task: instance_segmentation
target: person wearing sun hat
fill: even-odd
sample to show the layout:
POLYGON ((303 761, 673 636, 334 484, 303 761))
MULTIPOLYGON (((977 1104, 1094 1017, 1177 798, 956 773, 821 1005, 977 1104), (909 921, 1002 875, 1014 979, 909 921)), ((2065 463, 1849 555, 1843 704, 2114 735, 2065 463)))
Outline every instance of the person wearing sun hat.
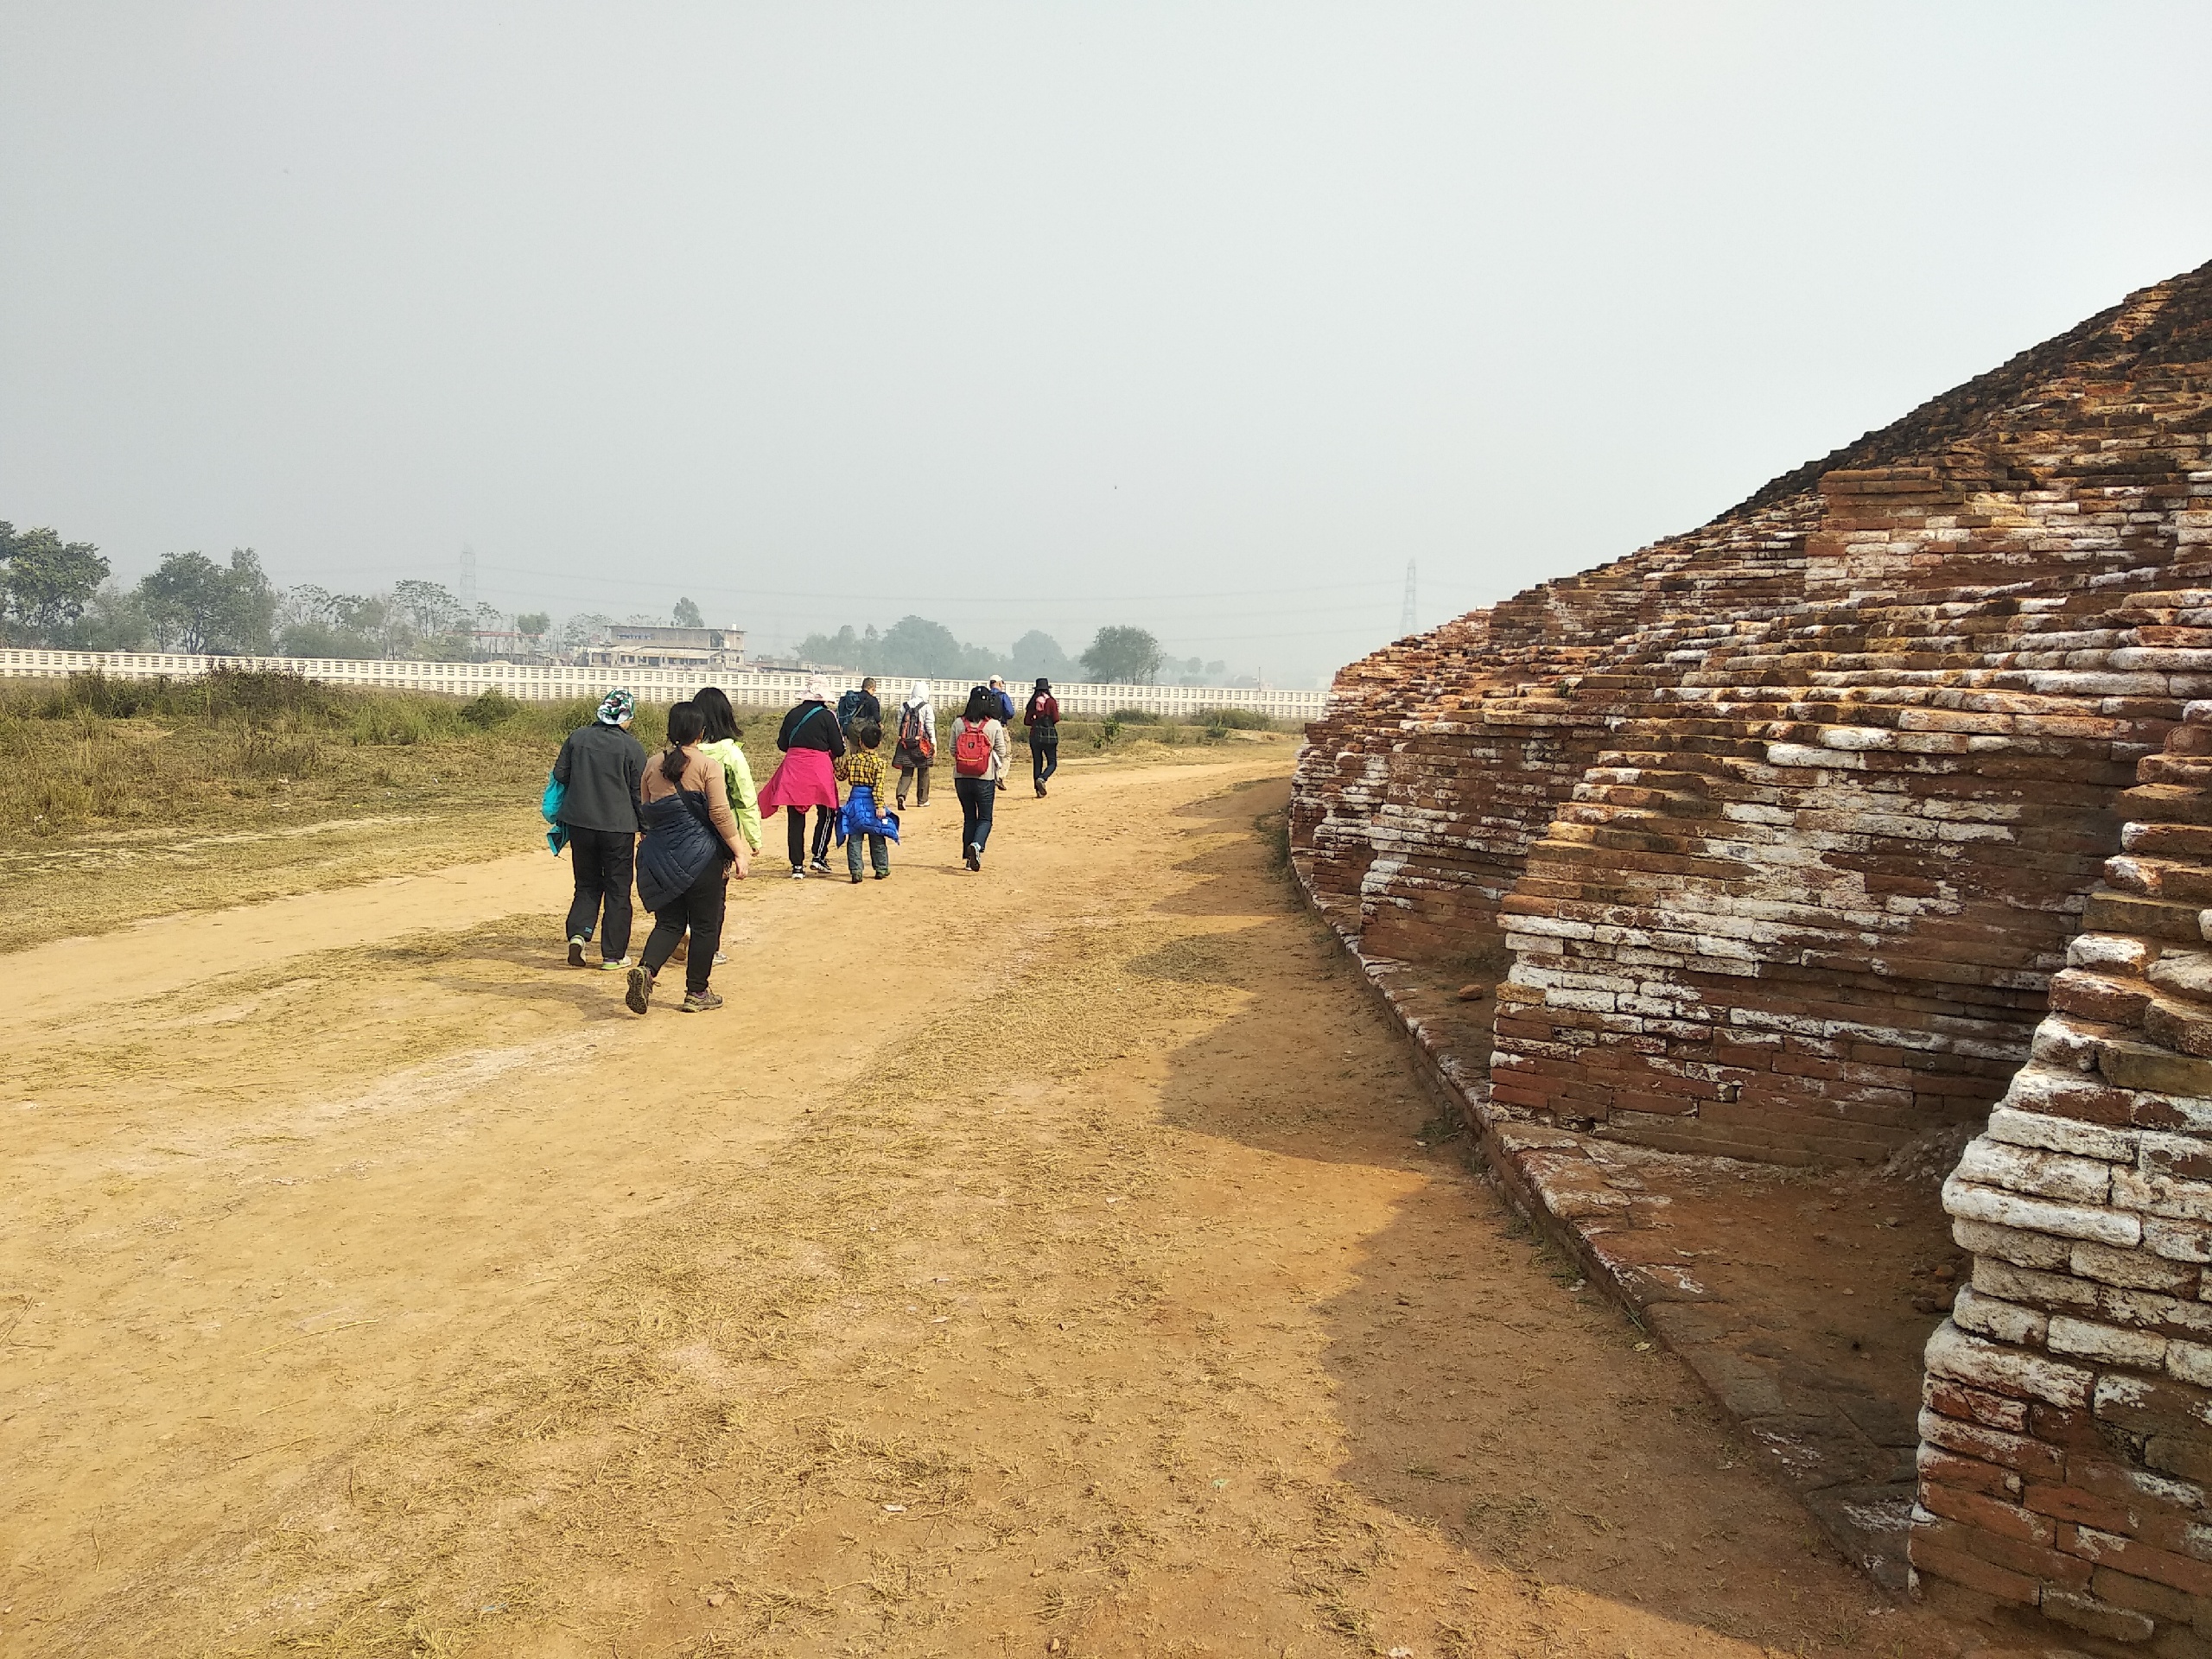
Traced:
POLYGON ((764 817, 787 807, 787 846, 793 879, 804 879, 808 872, 807 809, 816 809, 817 823, 811 860, 815 874, 828 876, 827 850, 840 804, 833 762, 846 753, 846 741, 830 704, 828 682, 818 675, 811 677, 806 693, 785 715, 776 741, 785 758, 759 792, 759 806, 764 817))
POLYGON ((603 697, 593 721, 566 738, 552 768, 551 779, 563 790, 556 819, 565 830, 573 861, 574 893, 567 920, 568 959, 571 967, 585 967, 585 947, 597 927, 604 970, 626 970, 632 912, 631 901, 637 837, 643 826, 640 790, 647 755, 630 730, 636 702, 629 690, 619 688, 603 697))

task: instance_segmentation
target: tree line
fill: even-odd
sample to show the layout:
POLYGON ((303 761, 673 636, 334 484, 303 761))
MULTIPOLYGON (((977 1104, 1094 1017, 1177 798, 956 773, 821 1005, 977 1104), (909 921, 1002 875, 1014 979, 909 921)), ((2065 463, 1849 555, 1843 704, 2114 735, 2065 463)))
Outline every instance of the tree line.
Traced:
POLYGON ((1179 674, 1220 673, 1225 664, 1165 658, 1155 636, 1142 628, 1123 626, 1101 627, 1088 647, 1071 659, 1052 636, 1033 629, 1005 652, 962 642, 942 624, 911 613, 880 632, 871 624, 859 632, 848 624, 833 634, 817 632, 800 640, 796 652, 803 661, 887 677, 982 680, 995 673, 1018 683, 1039 677, 1098 683, 1153 683, 1166 668, 1179 674))
MULTIPOLYGON (((22 531, 0 520, 0 633, 8 643, 94 651, 158 650, 213 654, 447 660, 480 655, 476 631, 499 628, 503 619, 487 607, 469 607, 439 583, 404 580, 373 594, 341 594, 310 583, 280 590, 268 579, 253 549, 234 549, 225 563, 196 551, 166 554, 156 569, 127 589, 111 580, 110 563, 92 543, 65 543, 51 527, 22 531)), ((1225 664, 1166 657, 1152 632, 1130 626, 1104 626, 1074 659, 1050 635, 1033 629, 1004 653, 961 641, 941 623, 910 614, 880 632, 874 626, 809 635, 797 648, 803 660, 892 677, 1034 679, 1149 683, 1162 678, 1220 678, 1225 664)), ((589 613, 570 617, 556 634, 549 613, 516 615, 513 628, 535 650, 574 654, 614 625, 614 618, 589 613)), ((700 607, 684 597, 671 613, 677 626, 702 626, 700 607)))

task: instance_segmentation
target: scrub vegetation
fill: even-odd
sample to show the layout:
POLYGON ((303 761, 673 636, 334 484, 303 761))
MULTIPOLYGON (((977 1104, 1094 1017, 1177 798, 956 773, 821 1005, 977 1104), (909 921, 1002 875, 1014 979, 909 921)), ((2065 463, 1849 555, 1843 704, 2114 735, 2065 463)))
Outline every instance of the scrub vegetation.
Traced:
MULTIPOLYGON (((335 687, 283 672, 220 671, 200 679, 112 680, 93 673, 56 683, 15 682, 0 691, 0 814, 22 834, 44 837, 97 826, 193 824, 310 808, 342 810, 404 798, 412 805, 520 799, 533 779, 541 780, 563 735, 592 718, 594 702, 524 703, 494 689, 467 701, 432 693, 335 687)), ((664 708, 640 704, 634 729, 649 745, 660 740, 664 708)))

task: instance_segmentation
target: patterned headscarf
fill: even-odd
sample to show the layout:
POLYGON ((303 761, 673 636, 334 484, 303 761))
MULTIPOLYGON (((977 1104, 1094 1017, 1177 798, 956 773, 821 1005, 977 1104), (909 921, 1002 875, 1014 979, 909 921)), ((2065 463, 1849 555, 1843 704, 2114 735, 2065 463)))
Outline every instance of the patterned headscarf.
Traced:
POLYGON ((829 703, 831 696, 828 681, 822 676, 817 675, 810 677, 805 700, 829 703))
POLYGON ((620 727, 630 721, 634 715, 635 699, 628 690, 618 689, 609 692, 603 699, 598 709, 597 720, 601 723, 620 727))

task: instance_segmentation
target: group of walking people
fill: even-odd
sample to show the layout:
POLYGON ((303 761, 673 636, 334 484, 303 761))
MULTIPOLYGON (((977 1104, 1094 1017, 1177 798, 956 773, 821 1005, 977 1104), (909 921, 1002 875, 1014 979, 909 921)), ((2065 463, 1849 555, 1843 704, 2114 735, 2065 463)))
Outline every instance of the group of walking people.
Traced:
MULTIPOLYGON (((783 757, 772 776, 756 789, 729 696, 710 686, 669 709, 666 747, 652 757, 630 731, 636 703, 627 690, 609 692, 590 722, 565 739, 549 778, 543 810, 551 850, 571 850, 575 889, 566 926, 569 964, 582 969, 596 931, 603 971, 627 973, 626 1005, 640 1015, 649 1011, 658 976, 672 958, 685 964, 684 1013, 722 1007, 709 982, 721 952, 728 881, 747 877, 763 843, 763 817, 784 810, 791 878, 829 877, 832 836, 844 843, 850 883, 864 881, 863 855, 877 881, 890 878, 889 854, 912 785, 916 807, 927 807, 938 741, 927 683, 918 679, 899 710, 887 768, 883 712, 873 677, 832 702, 828 683, 818 675, 782 720, 776 741, 783 757), (636 962, 629 958, 632 884, 655 923, 636 962), (898 774, 893 805, 884 804, 890 771, 898 774)), ((1014 702, 999 676, 974 687, 949 730, 964 868, 980 874, 999 792, 1009 769, 1014 702)), ((1032 753, 1033 792, 1043 798, 1058 765, 1058 706, 1047 679, 1039 678, 1022 713, 1032 753)))

